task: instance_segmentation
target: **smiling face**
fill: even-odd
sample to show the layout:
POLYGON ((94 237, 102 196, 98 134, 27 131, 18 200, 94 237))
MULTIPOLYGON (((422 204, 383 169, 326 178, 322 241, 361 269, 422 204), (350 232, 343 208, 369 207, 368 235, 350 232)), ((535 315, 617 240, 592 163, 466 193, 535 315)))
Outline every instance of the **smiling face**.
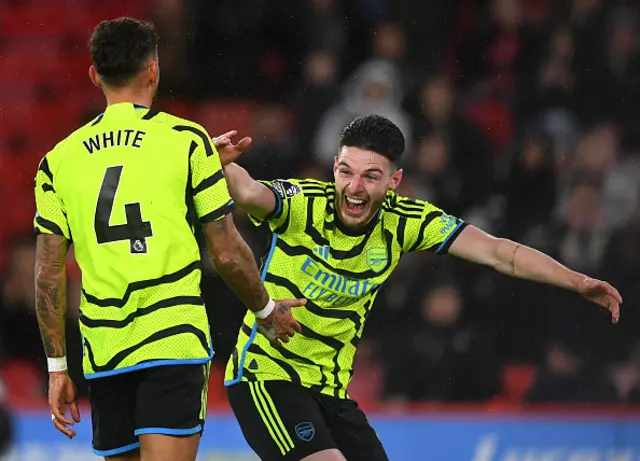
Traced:
POLYGON ((380 208, 388 191, 393 190, 399 185, 402 178, 402 170, 397 169, 389 159, 375 152, 355 147, 343 146, 334 163, 334 172, 336 192, 335 209, 340 219, 347 227, 355 229, 361 228, 371 221, 380 208))

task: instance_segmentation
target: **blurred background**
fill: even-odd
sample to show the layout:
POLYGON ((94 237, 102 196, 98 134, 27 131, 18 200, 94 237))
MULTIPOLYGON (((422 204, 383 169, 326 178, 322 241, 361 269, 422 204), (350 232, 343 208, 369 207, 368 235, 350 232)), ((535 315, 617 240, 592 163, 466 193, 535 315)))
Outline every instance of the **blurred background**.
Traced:
MULTIPOLYGON (((157 107, 203 124, 213 136, 233 128, 255 140, 240 162, 258 179, 299 176, 329 180, 340 129, 358 115, 378 112, 399 125, 407 140, 401 194, 427 200, 495 235, 511 238, 552 255, 572 268, 611 282, 625 298, 620 325, 612 326, 609 316, 572 293, 507 278, 488 269, 426 253, 408 255, 380 293, 359 352, 351 394, 371 416, 393 460, 640 460, 640 385, 640 8, 635 1, 595 0, 127 0, 0 0, 0 398, 13 423, 0 411, 0 452, 13 431, 11 460, 91 460, 88 421, 75 444, 55 434, 46 411, 46 366, 34 312, 33 178, 40 158, 60 140, 104 109, 103 96, 87 79, 89 60, 86 44, 93 27, 101 20, 125 15, 154 20, 161 34, 161 89, 157 107)), ((217 347, 209 399, 212 422, 203 441, 203 460, 253 460, 229 413, 222 384, 222 369, 233 346, 244 308, 218 276, 207 257, 203 287, 217 347)), ((87 395, 80 368, 82 350, 77 324, 80 273, 70 255, 68 345, 71 371, 82 395, 87 395)), ((235 221, 259 259, 266 248, 268 234, 238 213, 235 221)))

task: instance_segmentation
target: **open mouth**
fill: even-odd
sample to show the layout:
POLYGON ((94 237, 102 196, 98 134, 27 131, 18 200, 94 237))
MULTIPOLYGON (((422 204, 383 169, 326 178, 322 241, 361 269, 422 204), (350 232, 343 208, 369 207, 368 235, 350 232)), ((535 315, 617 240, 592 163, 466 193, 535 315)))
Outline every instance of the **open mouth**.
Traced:
POLYGON ((363 212, 366 206, 367 202, 366 200, 345 196, 345 207, 350 214, 356 216, 360 216, 363 212))

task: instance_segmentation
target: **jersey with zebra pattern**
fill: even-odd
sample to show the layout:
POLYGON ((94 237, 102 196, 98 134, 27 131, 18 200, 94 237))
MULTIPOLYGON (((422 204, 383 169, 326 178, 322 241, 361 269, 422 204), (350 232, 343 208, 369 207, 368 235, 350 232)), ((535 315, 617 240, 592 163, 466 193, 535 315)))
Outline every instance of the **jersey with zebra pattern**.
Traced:
POLYGON ((335 184, 306 179, 262 181, 275 194, 277 207, 265 220, 250 217, 256 225, 267 223, 272 233, 271 245, 262 264, 262 277, 272 299, 307 298, 306 306, 292 309, 294 316, 302 326, 302 331, 281 348, 273 348, 257 330, 253 314, 247 313, 240 329, 236 346, 227 365, 225 380, 227 386, 243 381, 287 380, 341 399, 348 398, 347 387, 353 373, 353 362, 366 320, 380 287, 397 265, 404 254, 413 251, 426 250, 444 254, 465 225, 462 220, 448 215, 428 202, 399 196, 393 192, 389 192, 376 217, 362 229, 352 230, 342 224, 335 212, 335 184))

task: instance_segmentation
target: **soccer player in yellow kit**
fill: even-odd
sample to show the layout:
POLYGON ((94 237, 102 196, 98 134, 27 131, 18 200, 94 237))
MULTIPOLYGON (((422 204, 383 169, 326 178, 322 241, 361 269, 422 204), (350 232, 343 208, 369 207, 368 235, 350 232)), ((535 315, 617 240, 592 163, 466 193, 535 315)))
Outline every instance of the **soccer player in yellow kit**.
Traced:
POLYGON ((367 115, 356 119, 343 130, 334 166, 334 182, 293 179, 257 182, 240 166, 230 162, 251 143, 249 137, 235 145, 224 135, 216 141, 226 143, 221 152, 231 196, 256 224, 267 223, 273 235, 270 249, 262 270, 266 286, 272 297, 307 297, 307 304, 294 312, 302 331, 281 349, 274 348, 258 334, 254 318, 246 315, 240 330, 236 347, 227 367, 226 382, 229 400, 248 443, 263 461, 387 461, 387 455, 366 417, 347 393, 357 347, 378 290, 406 253, 423 250, 452 255, 491 267, 504 274, 573 290, 610 311, 614 322, 618 322, 621 297, 612 286, 568 269, 548 256, 515 242, 491 236, 427 202, 399 196, 394 192, 403 177, 397 165, 405 146, 403 135, 393 123, 381 116, 367 115))
POLYGON ((266 292, 252 254, 234 226, 230 212, 233 208, 217 151, 206 131, 199 125, 150 108, 158 87, 157 36, 153 25, 132 19, 123 18, 98 24, 90 40, 91 80, 106 93, 106 111, 62 141, 41 160, 35 179, 37 249, 36 266, 36 311, 49 366, 49 399, 54 427, 71 438, 76 434, 69 426, 79 419, 75 389, 66 371, 65 324, 66 294, 65 262, 71 241, 82 273, 80 326, 84 347, 83 368, 89 383, 95 453, 111 460, 194 461, 205 420, 209 365, 213 352, 208 320, 201 292, 200 252, 193 231, 198 219, 203 227, 214 264, 226 282, 243 301, 260 326, 261 334, 276 347, 290 339, 299 328, 289 309, 304 304, 304 300, 273 301, 266 292), (73 421, 64 414, 68 404, 73 421))

